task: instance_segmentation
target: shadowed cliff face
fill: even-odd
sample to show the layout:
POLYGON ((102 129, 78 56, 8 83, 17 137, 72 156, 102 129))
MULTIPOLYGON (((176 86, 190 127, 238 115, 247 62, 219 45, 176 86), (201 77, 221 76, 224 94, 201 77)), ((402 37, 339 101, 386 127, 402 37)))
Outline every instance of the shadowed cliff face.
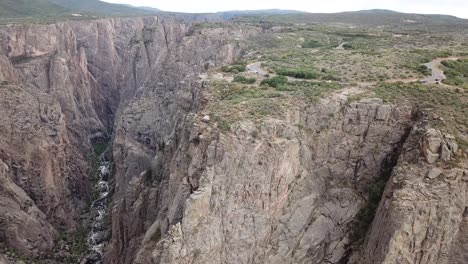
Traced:
POLYGON ((1 28, 0 33, 2 46, 1 50, 3 79, 1 105, 1 148, 0 159, 5 166, 6 187, 9 191, 1 193, 10 198, 6 211, 0 218, 3 234, 7 243, 23 253, 34 255, 44 254, 53 247, 58 229, 73 232, 80 226, 77 221, 81 210, 85 207, 88 194, 87 164, 85 155, 90 146, 90 138, 94 132, 103 131, 102 124, 94 109, 91 90, 97 88, 92 77, 87 70, 87 63, 83 48, 79 48, 72 30, 67 24, 44 26, 20 26, 1 28), (32 215, 26 225, 23 215, 32 215), (31 210, 42 212, 39 214, 31 214, 31 210))

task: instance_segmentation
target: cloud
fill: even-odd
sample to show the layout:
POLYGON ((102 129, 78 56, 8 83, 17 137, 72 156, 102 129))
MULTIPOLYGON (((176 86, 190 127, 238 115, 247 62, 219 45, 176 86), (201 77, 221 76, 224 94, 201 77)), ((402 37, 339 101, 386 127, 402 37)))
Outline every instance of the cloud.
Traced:
POLYGON ((168 11, 189 12, 211 12, 231 10, 244 10, 267 9, 275 8, 301 10, 311 12, 332 12, 351 11, 367 9, 389 9, 402 12, 429 14, 445 14, 468 18, 468 0, 388 0, 384 1, 374 0, 289 0, 193 0, 174 0, 170 1, 164 0, 104 0, 107 2, 131 4, 137 6, 149 6, 168 11))

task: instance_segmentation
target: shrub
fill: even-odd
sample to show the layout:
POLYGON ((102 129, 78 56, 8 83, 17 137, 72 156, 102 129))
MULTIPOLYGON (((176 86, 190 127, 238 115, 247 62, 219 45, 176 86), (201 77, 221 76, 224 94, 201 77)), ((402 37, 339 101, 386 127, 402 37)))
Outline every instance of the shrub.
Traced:
POLYGON ((282 76, 275 76, 275 77, 264 79, 261 83, 261 85, 268 85, 271 87, 277 88, 282 85, 284 85, 288 83, 288 79, 286 77, 282 76))
POLYGON ((422 73, 422 74, 427 76, 432 74, 432 71, 425 65, 420 65, 415 69, 419 72, 422 73))
POLYGON ((352 49, 353 49, 353 45, 349 43, 345 43, 344 45, 343 43, 343 48, 347 50, 352 49))
POLYGON ((304 69, 300 68, 296 69, 288 69, 282 68, 276 71, 278 75, 288 76, 296 78, 307 79, 317 79, 319 76, 320 75, 316 72, 309 69, 304 69))
POLYGON ((236 75, 234 78, 234 82, 236 82, 246 84, 252 84, 256 82, 256 78, 248 78, 241 75, 236 75))
POLYGON ((317 48, 322 46, 319 41, 313 40, 307 40, 309 41, 305 41, 302 45, 302 48, 317 48))
POLYGON ((233 72, 235 73, 244 72, 246 69, 247 64, 242 62, 228 66, 224 66, 220 69, 224 72, 233 72))
POLYGON ((93 145, 94 152, 98 157, 102 155, 104 153, 108 146, 108 143, 98 143, 93 145))
POLYGON ((337 76, 330 74, 329 74, 322 76, 323 81, 324 80, 335 81, 341 81, 341 78, 337 76))
POLYGON ((219 122, 218 120, 217 127, 220 129, 224 131, 229 131, 231 127, 231 125, 225 120, 220 120, 219 122))

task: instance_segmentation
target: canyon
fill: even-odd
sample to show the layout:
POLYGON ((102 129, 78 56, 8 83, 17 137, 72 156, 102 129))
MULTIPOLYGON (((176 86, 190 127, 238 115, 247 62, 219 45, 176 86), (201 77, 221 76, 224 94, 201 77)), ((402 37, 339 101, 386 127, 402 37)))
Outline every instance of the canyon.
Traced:
MULTIPOLYGON (((466 125, 448 123, 453 119, 437 109, 424 108, 407 101, 389 101, 352 84, 333 91, 314 101, 288 96, 280 114, 255 118, 239 110, 241 118, 224 129, 214 106, 220 101, 214 89, 219 68, 244 60, 257 60, 249 41, 283 30, 249 23, 233 23, 226 26, 204 26, 170 17, 149 16, 0 26, 0 206, 0 263, 272 263, 466 263, 468 240, 468 199, 467 192, 468 164, 466 125), (86 238, 93 213, 91 201, 111 196, 101 219, 105 246, 97 259, 86 249, 77 253, 70 250, 84 232, 86 238), (94 178, 99 159, 109 170, 94 178), (103 184, 104 174, 106 189, 97 198, 94 184, 103 184), (92 149, 98 144, 108 146, 98 156, 92 149)), ((240 108, 250 103, 240 101, 240 108)), ((235 106, 227 112, 239 111, 235 106)))

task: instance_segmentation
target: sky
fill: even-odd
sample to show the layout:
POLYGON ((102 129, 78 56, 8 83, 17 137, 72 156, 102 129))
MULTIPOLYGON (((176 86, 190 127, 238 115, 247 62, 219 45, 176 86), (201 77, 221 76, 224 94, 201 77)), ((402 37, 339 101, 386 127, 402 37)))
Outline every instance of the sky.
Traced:
POLYGON ((388 9, 402 12, 426 14, 445 14, 452 15, 464 18, 468 18, 468 0, 103 0, 107 2, 130 4, 136 6, 145 6, 154 7, 166 11, 197 13, 233 10, 280 9, 300 10, 309 12, 326 13, 346 11, 353 11, 369 9, 388 9))

